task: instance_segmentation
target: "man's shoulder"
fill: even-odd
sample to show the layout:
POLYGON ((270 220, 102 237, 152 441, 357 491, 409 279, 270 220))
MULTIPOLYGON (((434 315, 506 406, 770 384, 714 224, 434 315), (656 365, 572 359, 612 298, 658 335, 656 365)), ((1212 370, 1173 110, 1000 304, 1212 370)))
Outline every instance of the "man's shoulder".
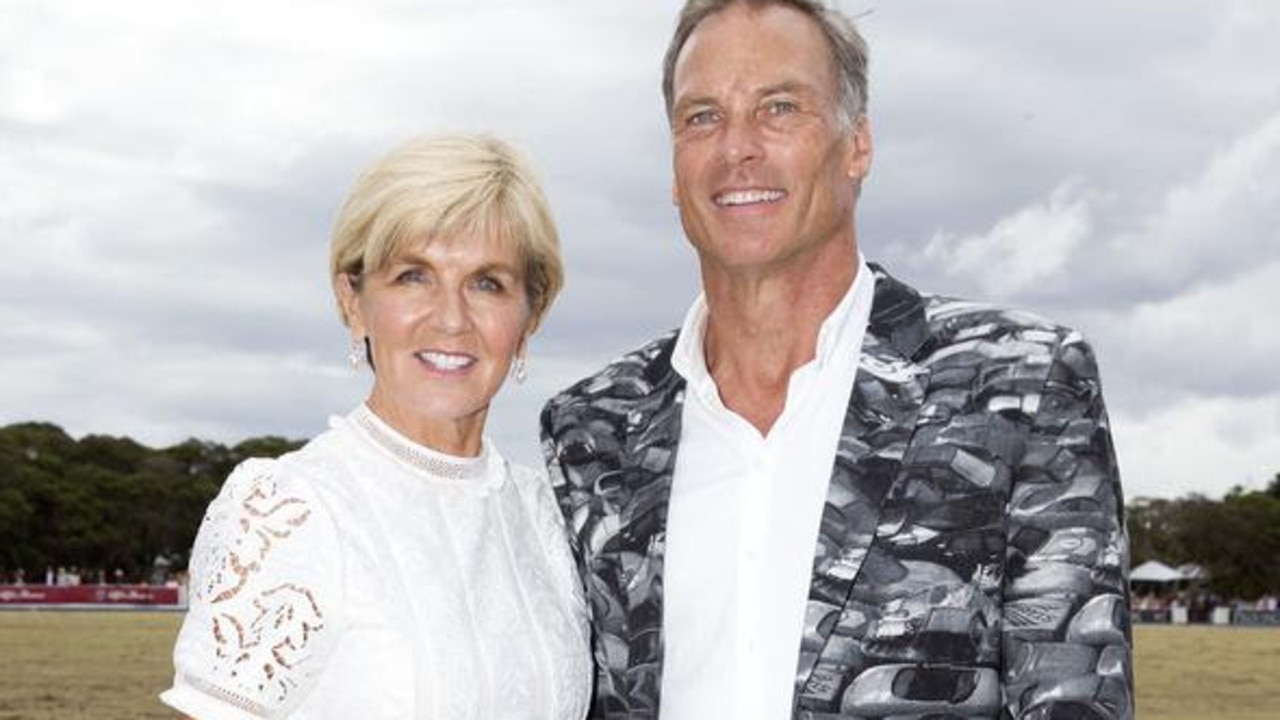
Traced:
POLYGON ((970 300, 949 295, 922 291, 896 278, 881 266, 871 263, 877 281, 868 331, 870 335, 893 346, 906 356, 925 363, 970 349, 993 360, 1018 356, 1052 354, 1065 343, 1084 342, 1075 330, 1037 314, 1003 304, 970 300))
POLYGON ((949 349, 970 348, 999 356, 1052 353, 1063 344, 1069 342, 1084 342, 1079 333, 1071 327, 1054 321, 1036 313, 998 303, 982 302, 941 295, 924 294, 922 298, 931 341, 931 355, 949 349))
POLYGON ((623 402, 647 397, 676 381, 679 377, 671 366, 671 354, 676 342, 677 331, 671 331, 612 361, 599 371, 578 381, 556 395, 548 403, 548 409, 587 404, 615 402, 623 402))

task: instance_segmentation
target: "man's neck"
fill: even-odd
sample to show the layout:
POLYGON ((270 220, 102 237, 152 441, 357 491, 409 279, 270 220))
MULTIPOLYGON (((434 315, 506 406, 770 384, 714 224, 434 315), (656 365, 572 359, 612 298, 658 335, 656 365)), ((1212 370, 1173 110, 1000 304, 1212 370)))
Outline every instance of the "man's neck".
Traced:
POLYGON ((703 353, 725 407, 746 419, 762 434, 766 436, 784 409, 791 373, 814 358, 821 325, 852 286, 857 270, 856 246, 846 246, 796 265, 770 272, 738 273, 703 267, 703 282, 708 311, 703 353))

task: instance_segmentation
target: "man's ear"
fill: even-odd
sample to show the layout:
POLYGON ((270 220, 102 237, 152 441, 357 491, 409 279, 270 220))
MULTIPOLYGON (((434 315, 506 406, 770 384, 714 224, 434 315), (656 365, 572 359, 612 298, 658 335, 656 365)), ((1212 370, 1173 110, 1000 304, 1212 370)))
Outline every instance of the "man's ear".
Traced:
POLYGON ((869 174, 871 168, 873 153, 873 144, 869 118, 865 115, 860 115, 850 131, 851 139, 849 146, 849 153, 846 159, 846 171, 849 178, 859 183, 869 174))

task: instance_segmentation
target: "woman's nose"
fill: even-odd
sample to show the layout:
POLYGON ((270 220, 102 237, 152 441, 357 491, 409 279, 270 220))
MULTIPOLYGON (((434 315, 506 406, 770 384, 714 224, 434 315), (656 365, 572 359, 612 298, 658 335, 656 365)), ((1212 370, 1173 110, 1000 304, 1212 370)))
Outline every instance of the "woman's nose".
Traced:
POLYGON ((471 322, 465 295, 461 290, 447 290, 438 294, 431 312, 431 318, 435 326, 444 332, 455 333, 464 332, 470 328, 471 322))

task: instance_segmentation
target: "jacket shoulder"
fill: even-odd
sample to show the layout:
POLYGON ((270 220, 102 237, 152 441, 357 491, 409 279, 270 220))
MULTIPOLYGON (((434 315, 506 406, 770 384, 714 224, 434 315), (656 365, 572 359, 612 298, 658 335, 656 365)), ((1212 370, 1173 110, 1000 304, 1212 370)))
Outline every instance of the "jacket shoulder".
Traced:
POLYGON ((1086 344, 1084 338, 1075 330, 1031 312, 990 303, 977 302, 945 296, 924 296, 929 339, 926 356, 932 361, 960 353, 974 353, 996 360, 1001 358, 1050 359, 1066 344, 1086 344))
POLYGON ((670 383, 676 374, 670 363, 678 331, 672 331, 628 353, 606 365, 603 369, 575 383, 553 397, 547 404, 546 411, 553 414, 565 410, 592 405, 610 407, 619 406, 647 397, 670 383))

